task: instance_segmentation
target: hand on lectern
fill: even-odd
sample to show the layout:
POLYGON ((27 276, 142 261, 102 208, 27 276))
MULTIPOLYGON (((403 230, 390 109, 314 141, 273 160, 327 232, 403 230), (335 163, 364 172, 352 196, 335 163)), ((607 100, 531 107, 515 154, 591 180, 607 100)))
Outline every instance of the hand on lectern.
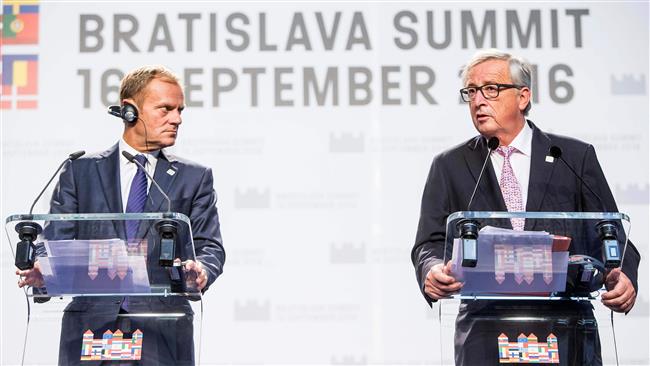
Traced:
POLYGON ((187 260, 184 264, 185 271, 189 271, 193 272, 196 276, 196 284, 199 291, 203 289, 207 284, 208 277, 207 276, 207 271, 203 267, 200 261, 187 260))
POLYGON ((605 280, 605 285, 608 291, 602 294, 601 299, 602 303, 613 311, 620 312, 629 312, 635 304, 636 296, 636 292, 632 283, 625 273, 622 272, 620 268, 615 268, 608 273, 605 280))
POLYGON ((20 277, 18 281, 18 287, 30 286, 40 288, 44 287, 44 283, 42 275, 40 269, 40 265, 39 260, 35 261, 33 269, 23 270, 17 269, 15 273, 20 277))
POLYGON ((450 260, 446 265, 441 263, 433 266, 428 273, 425 280, 425 293, 430 297, 435 300, 448 297, 458 292, 462 288, 463 284, 455 279, 451 274, 451 267, 452 263, 450 260))

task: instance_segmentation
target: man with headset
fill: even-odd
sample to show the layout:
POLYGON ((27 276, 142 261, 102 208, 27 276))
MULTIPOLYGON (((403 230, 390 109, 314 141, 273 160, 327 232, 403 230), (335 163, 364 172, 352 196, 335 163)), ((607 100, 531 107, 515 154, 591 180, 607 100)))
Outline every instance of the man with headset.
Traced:
MULTIPOLYGON (((178 77, 162 66, 146 66, 131 71, 122 80, 120 90, 121 105, 109 108, 109 113, 124 119, 124 130, 121 139, 107 151, 72 161, 63 170, 51 201, 50 213, 78 213, 159 212, 166 208, 166 201, 136 165, 121 154, 127 152, 135 157, 154 178, 171 200, 171 211, 186 214, 190 219, 197 261, 188 260, 184 264, 185 271, 194 273, 198 290, 205 291, 222 272, 225 260, 211 169, 171 155, 163 149, 174 144, 182 121, 181 114, 184 108, 184 95, 178 77)), ((74 299, 65 310, 62 328, 59 364, 80 364, 81 336, 86 329, 92 329, 96 336, 107 329, 125 324, 106 322, 120 314, 144 312, 182 312, 188 316, 156 322, 148 321, 149 329, 144 330, 142 355, 144 363, 179 365, 194 364, 192 310, 186 300, 171 298, 87 298, 74 299)), ((147 237, 150 223, 126 222, 115 226, 109 222, 101 227, 91 227, 81 222, 76 225, 51 224, 45 227, 44 236, 49 239, 73 239, 120 238, 130 241, 137 241, 147 237)), ((42 278, 35 264, 35 270, 16 271, 22 278, 18 285, 42 287, 42 278)), ((157 256, 151 254, 151 243, 147 266, 150 277, 159 278, 165 273, 157 264, 157 256)))
MULTIPOLYGON (((525 118, 531 107, 531 65, 519 58, 495 49, 476 53, 462 72, 464 87, 460 90, 463 100, 468 103, 471 117, 479 135, 436 156, 433 161, 423 194, 420 219, 415 243, 411 255, 421 292, 430 304, 460 291, 463 284, 455 279, 451 272, 451 262, 443 263, 450 253, 445 254, 446 219, 451 213, 466 210, 488 152, 488 139, 496 137, 500 146, 493 149, 470 210, 483 211, 604 211, 618 212, 617 207, 595 154, 593 146, 574 139, 546 133, 525 118), (552 145, 564 150, 568 164, 574 166, 598 197, 594 196, 566 166, 546 159, 552 145)), ((486 319, 532 314, 559 319, 582 319, 582 330, 572 345, 560 344, 560 361, 565 364, 601 365, 600 345, 590 302, 514 302, 478 301, 462 302, 456 324, 455 357, 457 365, 485 365, 499 363, 497 338, 506 325, 486 319)), ((614 311, 629 312, 634 305, 638 288, 637 273, 640 257, 635 247, 629 243, 622 267, 611 270, 606 276, 605 284, 608 291, 601 296, 602 303, 614 311)), ((569 252, 584 254, 601 258, 600 246, 593 240, 573 240, 569 252)), ((516 230, 539 230, 534 221, 515 219, 506 223, 516 230)), ((558 333, 552 325, 543 330, 546 334, 535 334, 543 340, 551 331, 558 333)), ((590 231, 583 238, 594 237, 590 231)))

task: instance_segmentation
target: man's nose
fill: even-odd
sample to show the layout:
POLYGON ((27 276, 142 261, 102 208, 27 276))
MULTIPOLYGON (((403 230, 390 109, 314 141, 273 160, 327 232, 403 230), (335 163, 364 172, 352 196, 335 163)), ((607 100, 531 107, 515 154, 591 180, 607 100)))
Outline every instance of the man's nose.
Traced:
POLYGON ((478 106, 486 104, 487 100, 483 94, 482 91, 478 90, 474 95, 470 102, 472 105, 478 106))
POLYGON ((182 123, 182 119, 180 111, 175 111, 173 115, 172 115, 170 119, 170 123, 177 125, 179 125, 182 123))

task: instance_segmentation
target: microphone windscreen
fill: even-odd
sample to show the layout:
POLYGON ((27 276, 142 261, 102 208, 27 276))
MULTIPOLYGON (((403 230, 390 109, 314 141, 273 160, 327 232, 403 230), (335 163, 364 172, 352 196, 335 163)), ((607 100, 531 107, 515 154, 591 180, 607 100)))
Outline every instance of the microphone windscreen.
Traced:
POLYGON ((69 155, 69 160, 75 160, 77 159, 85 154, 85 151, 81 150, 73 153, 69 155))
POLYGON ((134 156, 128 152, 126 151, 122 151, 122 155, 130 162, 133 162, 134 160, 134 156))
POLYGON ((551 146, 549 150, 549 154, 554 158, 560 158, 562 155, 562 151, 560 147, 553 145, 555 146, 551 146))
POLYGON ((488 148, 491 150, 498 148, 499 144, 499 139, 496 137, 491 137, 488 141, 488 148))

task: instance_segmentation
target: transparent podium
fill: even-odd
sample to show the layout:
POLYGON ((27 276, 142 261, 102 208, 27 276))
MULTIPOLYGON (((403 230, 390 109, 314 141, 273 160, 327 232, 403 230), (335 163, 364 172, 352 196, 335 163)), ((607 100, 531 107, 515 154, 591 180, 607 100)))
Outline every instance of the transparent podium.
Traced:
MULTIPOLYGON (((32 267, 42 275, 36 277, 33 287, 25 287, 27 325, 24 332, 23 365, 55 364, 66 365, 120 364, 157 365, 199 364, 202 317, 202 296, 196 285, 196 273, 186 265, 196 260, 189 217, 178 213, 142 213, 138 214, 79 214, 13 215, 6 218, 5 230, 18 267, 24 269, 32 267), (125 240, 127 227, 138 234, 133 239, 125 240)), ((15 335, 19 338, 23 332, 17 329, 15 335)))
POLYGON ((464 285, 458 294, 435 303, 434 310, 440 333, 436 335, 441 365, 495 365, 513 363, 580 365, 616 364, 616 354, 610 310, 600 303, 600 294, 604 292, 603 279, 606 272, 621 266, 625 256, 631 224, 628 215, 621 213, 580 212, 503 212, 468 211, 454 213, 448 216, 445 246, 445 263, 450 262, 451 274, 464 285), (523 224, 524 230, 516 231, 511 228, 523 224))

